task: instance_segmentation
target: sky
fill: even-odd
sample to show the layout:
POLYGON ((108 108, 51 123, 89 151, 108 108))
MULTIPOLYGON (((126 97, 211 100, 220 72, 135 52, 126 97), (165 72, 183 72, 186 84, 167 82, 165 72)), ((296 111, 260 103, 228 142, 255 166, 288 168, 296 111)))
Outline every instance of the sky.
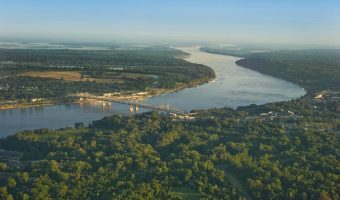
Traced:
POLYGON ((340 0, 198 0, 59 0, 55 1, 45 0, 0 0, 0 38, 25 38, 85 41, 147 40, 185 41, 198 41, 236 43, 302 44, 340 45, 340 0))

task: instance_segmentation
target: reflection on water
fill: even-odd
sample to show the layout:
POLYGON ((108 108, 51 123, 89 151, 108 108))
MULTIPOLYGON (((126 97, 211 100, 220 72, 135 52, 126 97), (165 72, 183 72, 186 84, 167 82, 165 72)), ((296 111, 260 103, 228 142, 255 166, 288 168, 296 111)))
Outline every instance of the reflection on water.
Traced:
POLYGON ((305 90, 291 83, 262 74, 248 69, 237 66, 235 62, 241 58, 230 56, 211 54, 199 51, 199 48, 183 48, 182 50, 191 54, 192 55, 186 59, 190 62, 203 64, 213 68, 216 74, 216 79, 212 82, 198 87, 186 89, 177 93, 162 95, 164 96, 150 98, 146 102, 153 104, 169 104, 187 111, 195 109, 207 109, 216 107, 219 108, 227 106, 234 108, 241 106, 252 104, 262 104, 270 102, 284 101, 300 97, 305 94, 305 90))
MULTIPOLYGON (((217 55, 201 52, 196 48, 181 49, 192 55, 186 59, 191 62, 203 64, 213 68, 216 74, 216 80, 198 87, 185 89, 177 93, 168 94, 147 99, 146 102, 152 104, 169 104, 186 111, 197 109, 219 108, 227 106, 234 108, 238 106, 288 100, 302 96, 305 92, 303 89, 291 83, 258 73, 254 71, 237 66, 234 62, 240 58, 229 56, 217 55)), ((4 110, 0 111, 0 137, 16 133, 21 130, 25 130, 41 128, 49 128, 53 129, 62 128, 68 126, 73 126, 75 122, 82 122, 86 124, 106 116, 115 114, 120 115, 132 115, 129 111, 129 106, 113 103, 110 105, 106 104, 105 106, 100 102, 88 102, 77 104, 68 104, 10 110, 4 110)), ((140 109, 139 112, 148 111, 145 109, 140 109)))
MULTIPOLYGON (((87 124, 102 117, 117 114, 115 115, 129 115, 133 114, 129 112, 129 106, 125 105, 115 104, 113 103, 109 106, 107 103, 104 107, 101 102, 83 102, 85 103, 73 104, 64 104, 49 106, 45 106, 28 108, 9 110, 4 110, 0 111, 0 137, 3 137, 12 134, 21 130, 27 130, 41 128, 49 128, 54 129, 61 128, 69 126, 73 126, 75 122, 82 122, 85 124, 87 124)), ((140 109, 140 112, 145 112, 147 109, 140 109)))

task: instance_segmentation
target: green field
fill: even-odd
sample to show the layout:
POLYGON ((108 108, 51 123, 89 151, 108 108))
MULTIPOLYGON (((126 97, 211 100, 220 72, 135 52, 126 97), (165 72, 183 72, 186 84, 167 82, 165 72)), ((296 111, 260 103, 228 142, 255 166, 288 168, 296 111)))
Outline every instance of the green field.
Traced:
POLYGON ((170 195, 181 197, 181 198, 189 200, 197 200, 202 198, 203 196, 203 195, 199 193, 199 192, 192 188, 183 186, 181 187, 173 187, 170 192, 170 195))

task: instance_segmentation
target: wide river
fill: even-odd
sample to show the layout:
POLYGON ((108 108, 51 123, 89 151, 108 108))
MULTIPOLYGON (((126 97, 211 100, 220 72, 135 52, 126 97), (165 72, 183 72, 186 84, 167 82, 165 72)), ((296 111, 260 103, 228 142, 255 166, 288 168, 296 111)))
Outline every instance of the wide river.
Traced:
MULTIPOLYGON (((206 65, 214 69, 216 75, 216 79, 209 83, 192 88, 188 88, 175 93, 167 94, 150 98, 144 101, 151 104, 168 104, 180 109, 188 111, 195 109, 201 109, 230 107, 235 108, 239 106, 254 104, 262 104, 270 102, 284 101, 300 97, 305 94, 305 90, 291 83, 256 72, 236 65, 235 62, 241 58, 231 56, 211 54, 199 51, 198 47, 180 48, 181 50, 191 54, 187 59, 188 61, 206 65)), ((0 111, 0 137, 4 137, 15 133, 21 130, 44 128, 56 129, 68 126, 73 126, 75 122, 82 122, 87 125, 90 122, 101 118, 105 116, 116 114, 121 115, 130 115, 128 105, 112 104, 111 107, 104 107, 99 103, 83 103, 81 104, 73 104, 48 106, 0 111)), ((141 109, 140 113, 147 110, 141 109)))

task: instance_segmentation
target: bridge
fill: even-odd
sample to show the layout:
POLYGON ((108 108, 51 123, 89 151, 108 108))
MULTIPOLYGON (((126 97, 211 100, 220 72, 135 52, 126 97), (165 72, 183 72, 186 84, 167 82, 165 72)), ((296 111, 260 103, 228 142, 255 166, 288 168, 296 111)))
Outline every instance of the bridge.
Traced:
POLYGON ((154 105, 140 102, 131 100, 123 100, 110 96, 97 96, 86 93, 82 93, 75 95, 71 95, 71 97, 82 98, 90 100, 96 100, 106 102, 111 102, 120 104, 129 105, 130 107, 130 112, 137 111, 140 109, 138 108, 144 108, 173 114, 178 115, 189 115, 189 113, 178 109, 170 105, 154 105))

